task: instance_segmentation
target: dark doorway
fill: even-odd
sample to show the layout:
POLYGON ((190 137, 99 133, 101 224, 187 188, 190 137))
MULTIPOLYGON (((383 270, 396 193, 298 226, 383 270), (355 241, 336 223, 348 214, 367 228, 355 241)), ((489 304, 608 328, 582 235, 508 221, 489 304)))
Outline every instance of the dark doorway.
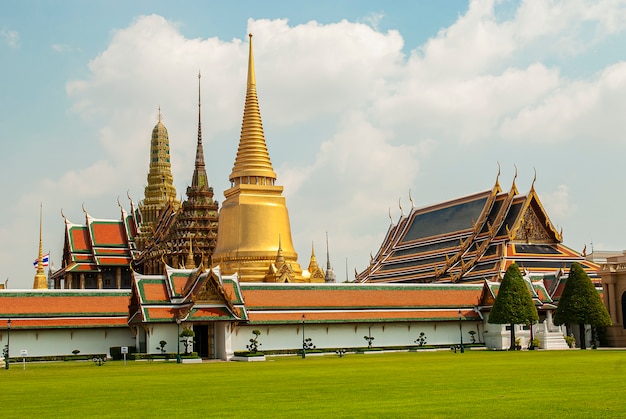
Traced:
POLYGON ((209 326, 205 324, 198 325, 194 325, 193 330, 195 334, 194 341, 195 339, 194 349, 198 354, 202 358, 209 358, 209 326))
POLYGON ((623 328, 626 329, 626 293, 625 291, 622 295, 621 301, 622 317, 623 328))

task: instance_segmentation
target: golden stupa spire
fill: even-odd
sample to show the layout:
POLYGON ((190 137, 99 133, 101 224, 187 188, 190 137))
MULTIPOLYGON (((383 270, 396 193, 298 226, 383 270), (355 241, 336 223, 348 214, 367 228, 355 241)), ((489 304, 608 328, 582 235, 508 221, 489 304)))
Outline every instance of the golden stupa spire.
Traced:
POLYGON ((35 275, 34 280, 33 289, 47 289, 47 278, 44 271, 43 255, 42 240, 42 204, 40 204, 40 219, 39 250, 37 267, 37 271, 35 275))
POLYGON ((273 185, 277 178, 272 166, 264 135, 256 87, 252 39, 252 34, 250 34, 249 55, 246 98, 240 140, 235 162, 230 177, 231 184, 250 183, 268 185, 273 185))
POLYGON ((222 205, 219 214, 217 241, 213 257, 213 263, 220 266, 222 273, 227 275, 239 272, 241 282, 261 282, 265 280, 270 265, 284 260, 284 264, 288 265, 294 282, 302 282, 306 280, 302 275, 302 269, 296 260, 298 256, 293 245, 288 211, 285 198, 282 194, 283 187, 276 183, 276 175, 272 167, 264 135, 256 89, 252 40, 250 35, 247 87, 242 126, 238 149, 230 179, 231 187, 224 192, 225 200, 222 205))

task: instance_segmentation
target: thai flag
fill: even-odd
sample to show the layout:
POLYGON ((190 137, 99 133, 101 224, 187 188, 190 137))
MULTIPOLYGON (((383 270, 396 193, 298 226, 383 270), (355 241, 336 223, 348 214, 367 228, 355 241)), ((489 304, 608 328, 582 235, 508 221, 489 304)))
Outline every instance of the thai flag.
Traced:
MULTIPOLYGON (((44 255, 42 257, 43 266, 49 266, 49 253, 44 255)), ((38 258, 34 260, 33 264, 36 269, 38 265, 38 258)))

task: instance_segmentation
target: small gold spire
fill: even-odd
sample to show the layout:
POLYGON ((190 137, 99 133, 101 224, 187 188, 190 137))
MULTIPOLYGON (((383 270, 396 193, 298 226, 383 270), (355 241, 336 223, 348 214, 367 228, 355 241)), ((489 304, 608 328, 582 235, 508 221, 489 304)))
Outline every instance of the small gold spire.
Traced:
POLYGON ((185 264, 185 268, 188 269, 193 269, 196 267, 195 264, 193 252, 192 242, 192 238, 190 236, 189 243, 189 250, 185 264))
POLYGON ((37 271, 34 278, 34 282, 33 289, 47 289, 47 278, 44 271, 43 262, 42 234, 42 204, 40 204, 40 226, 39 249, 37 268, 37 271))

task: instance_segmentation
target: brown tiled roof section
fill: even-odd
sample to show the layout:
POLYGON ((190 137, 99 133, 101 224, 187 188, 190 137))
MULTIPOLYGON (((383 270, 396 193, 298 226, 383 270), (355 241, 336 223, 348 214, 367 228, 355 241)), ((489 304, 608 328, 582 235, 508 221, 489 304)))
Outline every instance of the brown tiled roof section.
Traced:
POLYGON ((12 319, 12 328, 31 328, 69 328, 92 327, 114 327, 118 326, 123 327, 127 327, 127 317, 126 316, 112 317, 85 317, 81 318, 73 317, 41 318, 24 318, 12 319))
POLYGON ((335 308, 358 307, 362 308, 383 307, 387 308, 467 306, 478 305, 483 286, 424 286, 414 285, 386 287, 361 285, 344 287, 339 286, 321 287, 251 287, 241 284, 241 288, 246 306, 250 310, 266 307, 277 308, 335 308))
POLYGON ((72 248, 73 251, 90 251, 90 245, 88 244, 90 241, 87 229, 85 226, 72 226, 70 229, 72 248))
MULTIPOLYGON (((372 311, 328 311, 306 312, 306 322, 343 322, 348 321, 361 322, 404 321, 448 320, 458 320, 458 309, 451 309, 449 310, 428 310, 372 311)), ((267 323, 302 322, 302 311, 294 311, 292 312, 250 312, 250 321, 254 323, 267 323)), ((480 315, 472 310, 462 310, 462 315, 464 320, 480 320, 480 315)))
POLYGON ((164 281, 160 282, 150 282, 144 281, 141 285, 143 290, 142 297, 144 302, 156 301, 163 302, 169 302, 169 299, 164 281))
POLYGON ((174 307, 144 307, 146 318, 149 320, 161 319, 166 320, 173 320, 178 313, 178 309, 174 307))
POLYGON ((127 246, 124 228, 122 221, 117 222, 94 222, 91 224, 91 228, 93 235, 93 243, 97 246, 108 245, 127 246))
POLYGON ((13 317, 26 316, 30 317, 39 316, 58 316, 76 315, 81 316, 102 315, 100 316, 127 314, 128 310, 129 293, 119 293, 99 296, 91 294, 46 292, 44 293, 0 293, 0 316, 9 316, 13 317))

